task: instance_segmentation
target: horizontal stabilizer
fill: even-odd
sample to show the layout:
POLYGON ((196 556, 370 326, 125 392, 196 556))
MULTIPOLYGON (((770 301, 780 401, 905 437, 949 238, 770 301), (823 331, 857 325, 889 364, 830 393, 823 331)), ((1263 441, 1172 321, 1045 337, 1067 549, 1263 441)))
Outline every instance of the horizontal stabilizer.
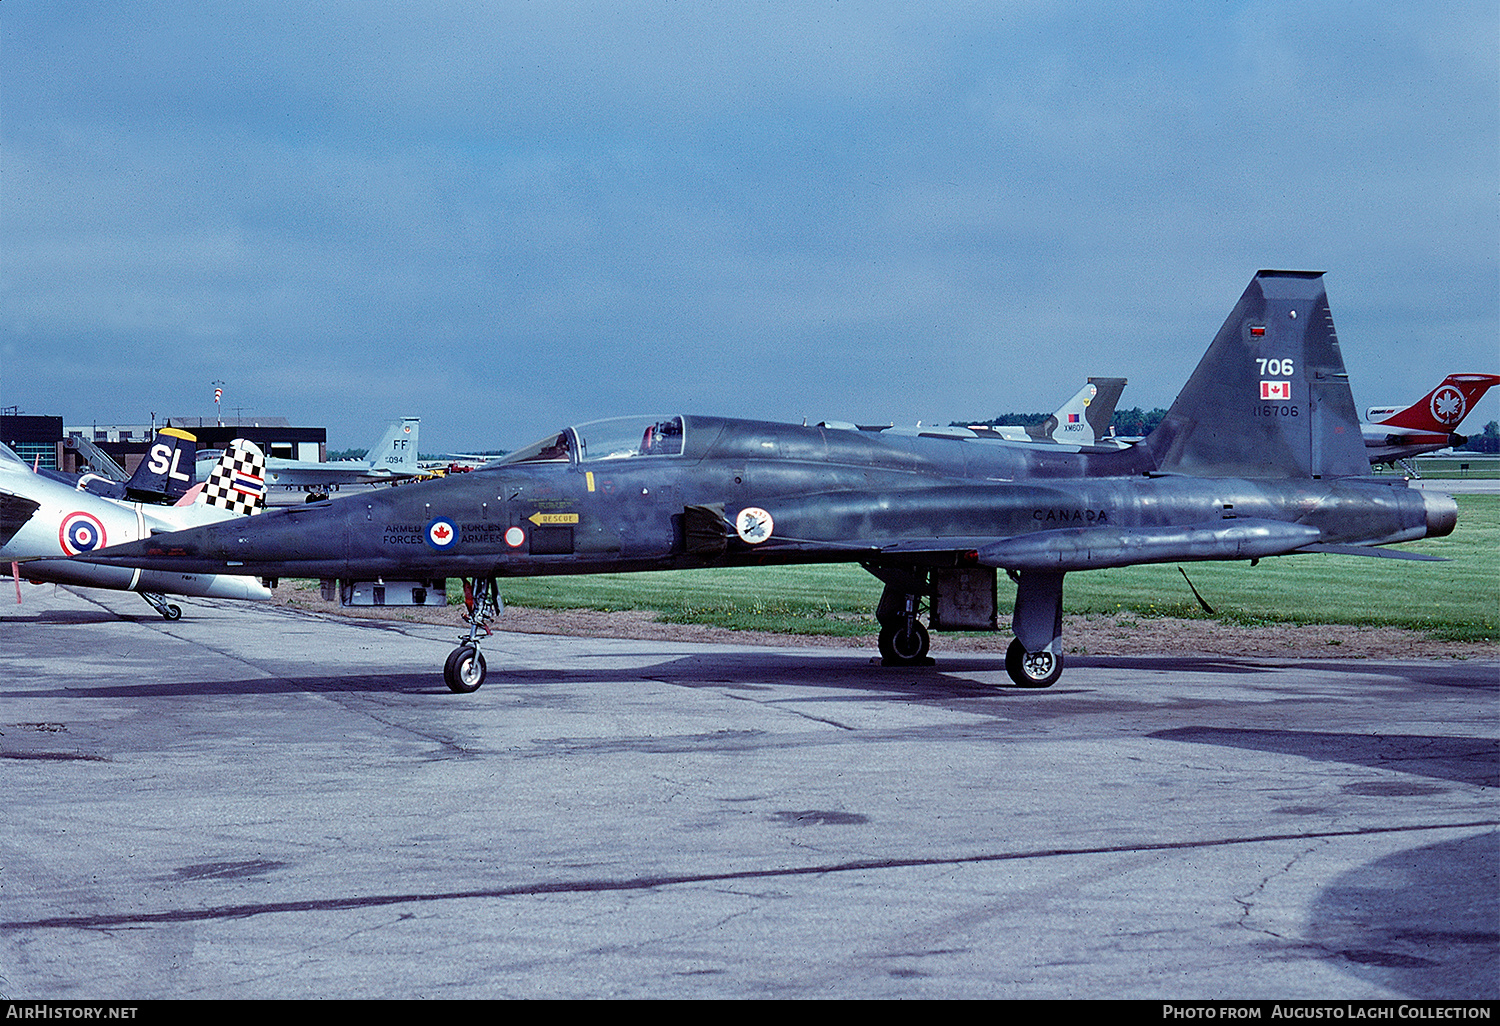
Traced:
POLYGON ((1286 554, 1316 543, 1321 531, 1308 525, 1244 518, 1183 527, 1095 527, 1036 532, 987 545, 979 550, 980 564, 1012 570, 1035 570, 1066 571, 1107 568, 1155 562, 1251 559, 1286 554))

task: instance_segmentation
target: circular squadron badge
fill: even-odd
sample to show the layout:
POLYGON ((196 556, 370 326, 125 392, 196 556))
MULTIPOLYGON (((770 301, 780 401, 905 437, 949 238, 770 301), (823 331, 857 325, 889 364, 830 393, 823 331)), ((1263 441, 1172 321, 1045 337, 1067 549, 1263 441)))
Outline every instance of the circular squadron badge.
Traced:
POLYGON ((735 525, 738 536, 746 543, 752 545, 760 544, 771 537, 775 524, 769 511, 756 507, 748 507, 741 510, 736 518, 735 525))

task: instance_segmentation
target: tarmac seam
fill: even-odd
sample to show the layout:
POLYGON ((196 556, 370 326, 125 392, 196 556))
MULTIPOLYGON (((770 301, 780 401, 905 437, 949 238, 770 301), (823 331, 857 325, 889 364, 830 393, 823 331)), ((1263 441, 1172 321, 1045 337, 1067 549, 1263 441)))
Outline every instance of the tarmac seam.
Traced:
POLYGON ((279 913, 351 911, 399 904, 488 899, 566 893, 597 893, 651 889, 677 885, 970 864, 977 864, 1072 856, 1186 850, 1283 841, 1372 836, 1397 833, 1500 827, 1500 820, 1481 820, 1457 823, 1377 827, 1343 830, 1253 835, 1245 837, 1048 849, 942 857, 861 860, 821 865, 709 873, 667 875, 607 880, 544 881, 507 887, 444 892, 396 894, 228 905, 150 913, 54 917, 32 920, 0 921, 0 932, 45 929, 105 930, 163 924, 246 918, 279 913))

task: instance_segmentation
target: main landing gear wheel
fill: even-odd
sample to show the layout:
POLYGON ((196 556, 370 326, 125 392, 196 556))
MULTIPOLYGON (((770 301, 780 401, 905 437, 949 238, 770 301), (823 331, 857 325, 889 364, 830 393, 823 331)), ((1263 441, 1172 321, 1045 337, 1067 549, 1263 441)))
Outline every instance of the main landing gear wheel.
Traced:
POLYGON ((877 638, 884 665, 923 665, 929 662, 926 658, 930 645, 930 636, 927 628, 913 619, 909 624, 882 627, 877 638))
POLYGON ((1048 688, 1061 677, 1063 657, 1047 648, 1037 652, 1027 652, 1017 638, 1011 642, 1006 655, 1006 668, 1009 675, 1016 684, 1024 688, 1048 688))
POLYGON ((478 690, 485 680, 487 670, 485 661, 478 648, 470 645, 462 645, 450 654, 446 661, 444 669, 444 680, 449 689, 456 693, 471 693, 478 690))

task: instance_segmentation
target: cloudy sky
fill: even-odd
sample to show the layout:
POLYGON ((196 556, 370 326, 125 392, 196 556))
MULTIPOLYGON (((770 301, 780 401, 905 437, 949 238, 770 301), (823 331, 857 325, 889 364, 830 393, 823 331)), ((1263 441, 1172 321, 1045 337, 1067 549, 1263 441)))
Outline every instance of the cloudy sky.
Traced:
MULTIPOLYGON (((1214 0, 1196 2, 747 0, 204 3, 7 0, 0 8, 0 405, 78 422, 143 422, 156 412, 213 417, 212 387, 223 381, 225 417, 281 416, 327 429, 331 449, 368 445, 391 416, 421 415, 424 452, 514 447, 566 423, 635 412, 700 412, 796 421, 942 422, 1056 407, 1092 374, 1128 377, 1122 406, 1167 406, 1257 268, 1323 269, 1358 406, 1417 399, 1451 371, 1500 372, 1500 17, 1493 0, 1442 3, 1214 0)), ((1493 395, 1464 424, 1474 434, 1500 411, 1493 395)))

